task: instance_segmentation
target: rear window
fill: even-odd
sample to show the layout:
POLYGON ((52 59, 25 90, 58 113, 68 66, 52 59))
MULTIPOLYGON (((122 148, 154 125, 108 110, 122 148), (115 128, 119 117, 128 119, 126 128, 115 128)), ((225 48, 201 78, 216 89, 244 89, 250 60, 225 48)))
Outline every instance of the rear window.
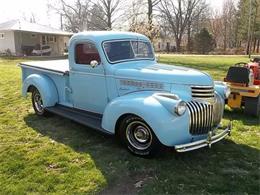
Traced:
POLYGON ((94 44, 92 43, 88 43, 89 42, 85 43, 81 43, 76 45, 75 50, 75 62, 78 64, 85 64, 89 65, 91 61, 95 60, 99 62, 97 63, 100 63, 100 57, 98 52, 94 44))

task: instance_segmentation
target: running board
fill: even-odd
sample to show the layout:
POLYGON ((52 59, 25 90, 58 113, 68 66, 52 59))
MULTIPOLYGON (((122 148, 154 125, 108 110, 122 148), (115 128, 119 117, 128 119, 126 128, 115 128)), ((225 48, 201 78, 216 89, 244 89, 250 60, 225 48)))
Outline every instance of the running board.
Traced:
POLYGON ((112 135, 112 133, 108 131, 107 131, 101 127, 102 117, 102 115, 81 110, 68 107, 60 105, 55 105, 57 106, 49 107, 45 108, 46 110, 47 111, 69 119, 83 125, 99 131, 103 133, 112 135))

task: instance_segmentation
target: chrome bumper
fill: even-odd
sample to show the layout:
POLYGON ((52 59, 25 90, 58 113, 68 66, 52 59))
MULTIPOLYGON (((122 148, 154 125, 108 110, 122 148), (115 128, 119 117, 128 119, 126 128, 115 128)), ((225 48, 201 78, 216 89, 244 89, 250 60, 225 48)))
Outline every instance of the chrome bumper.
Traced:
POLYGON ((205 139, 193 142, 186 144, 177 145, 175 146, 175 150, 178 152, 185 152, 198 149, 204 147, 208 147, 210 148, 212 144, 217 142, 221 140, 227 136, 228 134, 230 137, 232 127, 232 123, 231 120, 229 124, 221 133, 214 135, 213 134, 211 130, 208 134, 208 135, 207 139, 205 139))

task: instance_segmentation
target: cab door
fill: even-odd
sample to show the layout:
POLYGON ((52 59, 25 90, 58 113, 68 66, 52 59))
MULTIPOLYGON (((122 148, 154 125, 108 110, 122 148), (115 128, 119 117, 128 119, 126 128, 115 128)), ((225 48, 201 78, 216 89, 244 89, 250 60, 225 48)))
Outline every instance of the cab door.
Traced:
POLYGON ((74 49, 74 58, 74 62, 71 67, 70 74, 70 82, 72 93, 72 97, 73 107, 79 109, 97 113, 103 113, 103 112, 108 101, 107 94, 105 74, 105 69, 101 62, 100 56, 96 47, 94 43, 85 41, 81 43, 76 43, 74 49), (98 65, 94 67, 90 65, 93 61, 98 63, 98 65))

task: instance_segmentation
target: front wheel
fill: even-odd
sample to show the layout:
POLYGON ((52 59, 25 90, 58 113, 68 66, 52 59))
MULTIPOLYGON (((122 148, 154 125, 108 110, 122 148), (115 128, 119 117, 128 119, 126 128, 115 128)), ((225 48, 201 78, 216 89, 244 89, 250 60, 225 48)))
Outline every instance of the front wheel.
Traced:
POLYGON ((145 122, 142 118, 135 116, 130 115, 123 119, 118 129, 119 137, 122 143, 127 147, 130 152, 136 155, 141 156, 151 156, 156 154, 161 147, 161 144, 152 130, 145 122))
POLYGON ((32 92, 32 102, 33 108, 35 112, 38 116, 46 116, 47 114, 46 110, 44 109, 42 97, 40 93, 37 88, 34 88, 32 92))

